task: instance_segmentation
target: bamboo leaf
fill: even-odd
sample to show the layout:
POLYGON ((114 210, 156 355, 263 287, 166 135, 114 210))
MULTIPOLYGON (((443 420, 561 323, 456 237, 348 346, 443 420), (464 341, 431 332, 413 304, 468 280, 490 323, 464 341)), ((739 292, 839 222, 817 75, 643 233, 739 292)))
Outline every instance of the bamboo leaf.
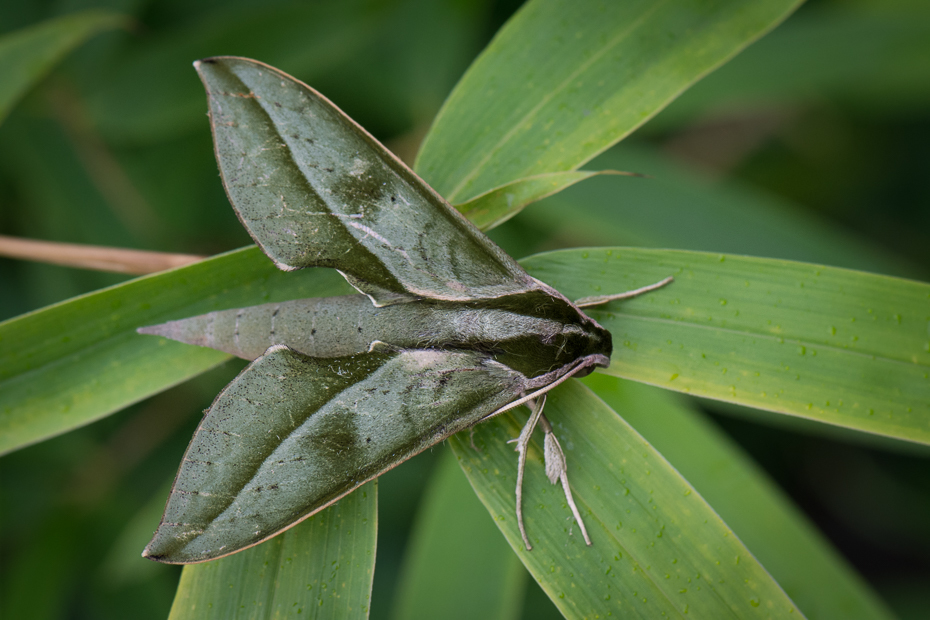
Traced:
POLYGON ((0 323, 0 454, 81 426, 188 379, 230 358, 227 354, 139 335, 134 331, 139 327, 219 309, 293 298, 344 293, 349 288, 337 273, 327 270, 313 270, 292 274, 281 272, 255 247, 225 254, 190 266, 141 278, 67 301, 0 323))
POLYGON ((930 23, 930 13, 925 3, 837 3, 811 6, 691 90, 663 112, 648 130, 666 130, 714 110, 790 106, 827 100, 846 106, 852 105, 878 115, 917 109, 927 104, 930 67, 924 60, 930 53, 930 39, 926 36, 930 23))
POLYGON ((709 421, 667 391, 597 373, 582 380, 653 445, 693 485, 809 618, 888 619, 893 617, 867 585, 751 458, 709 421))
POLYGON ((505 620, 509 618, 518 618, 526 581, 526 572, 472 491, 455 458, 447 452, 432 477, 419 509, 407 550, 392 617, 398 619, 437 617, 448 620, 477 618, 505 620))
POLYGON ((534 256, 522 262, 531 274, 552 285, 571 298, 624 291, 673 275, 676 281, 666 289, 629 301, 591 309, 589 314, 613 333, 614 352, 608 373, 678 391, 802 417, 914 442, 930 442, 930 285, 898 278, 781 260, 670 250, 600 248, 556 252, 534 256))
POLYGON ((527 205, 557 193, 574 184, 597 175, 612 175, 639 176, 631 173, 609 170, 602 171, 579 171, 547 173, 527 177, 488 191, 466 202, 456 205, 457 209, 479 228, 485 230, 495 227, 514 216, 527 205))
POLYGON ((619 616, 645 618, 694 616, 712 618, 734 617, 797 618, 803 615, 723 521, 666 460, 612 409, 579 382, 570 382, 551 392, 545 410, 566 453, 572 488, 593 543, 587 547, 570 516, 560 488, 546 481, 539 442, 530 453, 524 485, 524 515, 533 550, 525 550, 517 527, 513 494, 517 458, 507 441, 517 436, 524 416, 506 415, 503 420, 478 426, 474 437, 479 453, 459 434, 450 443, 480 498, 530 572, 567 618, 619 616))
MULTIPOLYGON (((534 274, 572 297, 624 290, 674 274, 678 280, 667 290, 591 313, 614 333, 615 351, 611 373, 669 388, 924 443, 928 439, 927 318, 926 284, 886 277, 782 261, 733 257, 687 252, 626 249, 568 251, 535 256, 524 263, 534 274), (764 276, 767 287, 751 286, 764 276), (637 316, 646 310, 654 317, 637 316)), ((87 423, 195 375, 227 358, 220 353, 136 336, 134 328, 217 309, 303 296, 332 294, 346 290, 336 273, 319 270, 282 275, 254 247, 87 295, 0 324, 0 435, 5 452, 87 423)))
POLYGON ((231 556, 210 562, 185 566, 169 620, 194 620, 298 617, 315 619, 334 618, 368 618, 374 569, 377 526, 377 487, 374 481, 329 508, 265 543, 231 556))
POLYGON ((36 25, 0 36, 0 122, 2 122, 13 107, 25 93, 44 77, 51 69, 76 47, 97 33, 126 25, 126 18, 117 14, 96 10, 90 10, 49 20, 36 25))
POLYGON ((524 223, 544 231, 557 231, 564 238, 583 240, 589 246, 630 245, 742 254, 824 264, 914 278, 921 276, 918 269, 869 240, 842 229, 783 198, 734 180, 711 180, 675 163, 673 159, 646 145, 623 142, 589 164, 596 168, 617 168, 635 170, 652 178, 641 179, 595 179, 572 187, 565 192, 536 204, 522 215, 524 223))
POLYGON ((535 174, 573 170, 625 136, 663 108, 682 91, 779 23, 800 3, 790 0, 655 3, 648 1, 603 3, 592 0, 575 1, 537 0, 526 4, 503 28, 466 73, 441 110, 419 153, 416 169, 431 186, 453 203, 467 201, 489 190, 535 174))

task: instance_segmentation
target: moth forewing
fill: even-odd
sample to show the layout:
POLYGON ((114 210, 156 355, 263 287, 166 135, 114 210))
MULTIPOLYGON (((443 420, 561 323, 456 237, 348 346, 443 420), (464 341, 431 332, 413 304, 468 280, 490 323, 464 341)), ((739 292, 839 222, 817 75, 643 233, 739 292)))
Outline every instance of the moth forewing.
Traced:
POLYGON ((534 290, 538 284, 518 264, 462 216, 389 151, 321 94, 291 76, 256 61, 237 57, 217 57, 194 63, 207 91, 215 148, 223 183, 236 214, 256 242, 280 268, 291 269, 315 266, 334 267, 347 276, 347 280, 379 306, 420 298, 454 301, 473 301, 534 290))
POLYGON ((181 465, 161 523, 144 555, 167 563, 193 563, 220 557, 261 542, 306 518, 390 468, 476 422, 523 392, 525 377, 485 355, 472 351, 404 350, 358 354, 340 358, 312 358, 278 344, 247 367, 215 400, 194 436, 181 465))

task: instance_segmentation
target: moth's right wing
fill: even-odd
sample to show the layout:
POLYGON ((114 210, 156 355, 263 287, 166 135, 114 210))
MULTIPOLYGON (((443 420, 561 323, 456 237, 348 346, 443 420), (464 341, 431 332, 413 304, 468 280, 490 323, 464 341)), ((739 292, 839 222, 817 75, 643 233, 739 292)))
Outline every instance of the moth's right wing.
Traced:
POLYGON ((476 422, 519 396, 526 384, 523 375, 481 353, 424 349, 366 353, 340 358, 321 359, 302 355, 284 346, 274 346, 245 369, 215 400, 194 436, 181 464, 160 525, 143 555, 166 563, 195 563, 227 555, 260 542, 310 516, 400 462, 476 422))
POLYGON ((236 213, 253 238, 282 270, 319 266, 338 268, 350 283, 380 306, 422 298, 453 301, 472 301, 537 290, 540 284, 368 133, 319 93, 285 73, 251 59, 219 56, 194 63, 208 94, 216 152, 224 186, 236 213))

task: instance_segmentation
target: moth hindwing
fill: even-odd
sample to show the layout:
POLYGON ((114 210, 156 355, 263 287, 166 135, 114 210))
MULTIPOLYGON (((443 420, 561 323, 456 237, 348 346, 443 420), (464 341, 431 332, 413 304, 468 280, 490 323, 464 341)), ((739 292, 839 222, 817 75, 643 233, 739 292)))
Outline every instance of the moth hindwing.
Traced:
MULTIPOLYGON (((168 563, 193 563, 220 557, 259 543, 311 515, 409 457, 501 411, 529 401, 549 434, 538 396, 569 377, 609 363, 611 335, 555 290, 533 278, 364 130, 316 91, 274 68, 245 58, 217 57, 194 63, 207 91, 216 154, 224 186, 234 210, 254 240, 279 268, 332 267, 363 295, 309 299, 217 312, 138 330, 217 349, 254 361, 220 393, 207 411, 184 456, 162 520, 144 555, 168 563)), ((565 491, 564 456, 547 442, 547 455, 561 470, 565 491)), ((521 471, 526 442, 520 443, 521 471)))

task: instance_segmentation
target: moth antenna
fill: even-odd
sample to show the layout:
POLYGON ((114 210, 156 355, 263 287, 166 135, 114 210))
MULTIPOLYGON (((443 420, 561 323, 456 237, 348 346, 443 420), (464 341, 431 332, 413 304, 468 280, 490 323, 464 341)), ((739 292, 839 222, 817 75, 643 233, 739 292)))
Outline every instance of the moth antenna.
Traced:
POLYGON ((539 399, 531 402, 531 415, 516 441, 516 450, 518 454, 518 468, 516 486, 516 512, 519 529, 527 551, 533 550, 525 530, 522 509, 522 490, 527 450, 531 436, 541 415, 546 399, 545 393, 539 399))
POLYGON ((552 484, 560 481, 568 504, 588 546, 592 545, 579 511, 574 501, 568 481, 566 459, 559 443, 547 418, 540 413, 540 424, 545 431, 544 449, 547 476, 552 484))
POLYGON ((600 305, 612 301, 632 298, 637 296, 657 289, 665 286, 674 281, 672 275, 659 282, 633 290, 621 293, 611 295, 593 296, 581 298, 575 301, 574 305, 579 308, 600 305))

